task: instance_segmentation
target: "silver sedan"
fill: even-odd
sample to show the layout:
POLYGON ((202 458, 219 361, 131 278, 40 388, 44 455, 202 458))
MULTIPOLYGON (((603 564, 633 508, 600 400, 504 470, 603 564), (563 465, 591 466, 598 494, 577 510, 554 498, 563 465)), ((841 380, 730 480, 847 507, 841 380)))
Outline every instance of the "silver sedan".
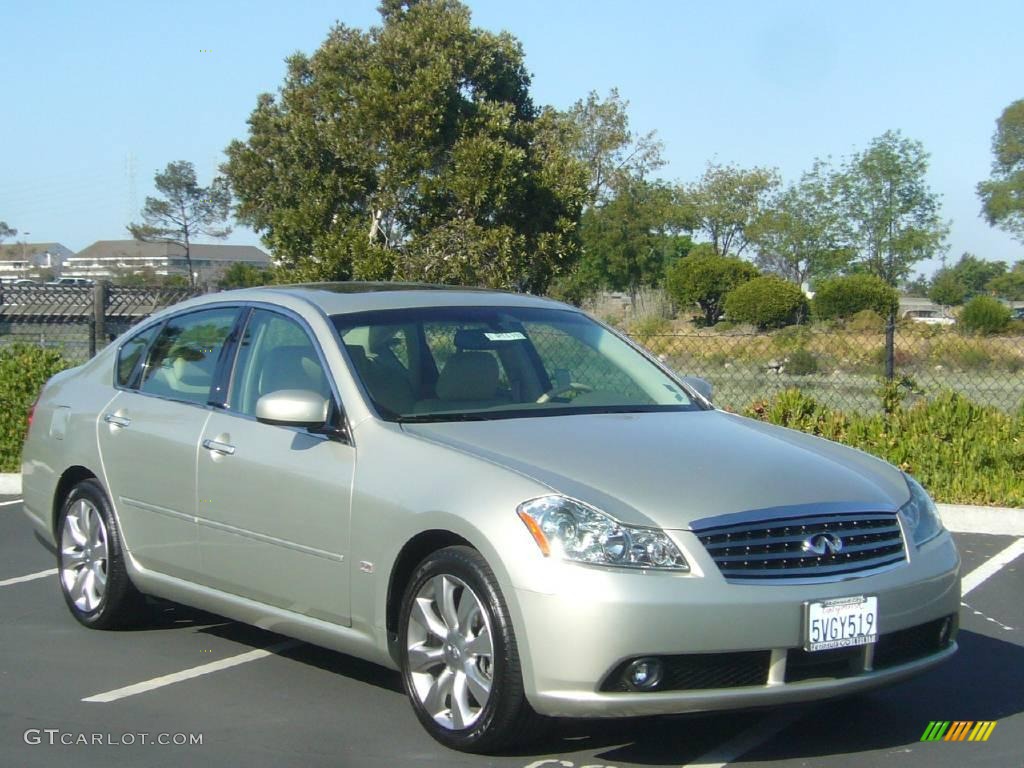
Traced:
POLYGON ((399 669, 416 715, 433 737, 456 750, 492 751, 529 736, 543 716, 616 717, 744 707, 835 696, 877 686, 926 670, 955 653, 961 562, 928 494, 911 476, 862 452, 715 409, 703 382, 682 379, 622 336, 570 306, 524 295, 422 286, 348 283, 250 289, 207 296, 172 307, 135 327, 86 364, 53 377, 35 406, 23 459, 24 508, 39 532, 57 546, 63 595, 74 618, 90 628, 111 628, 142 621, 144 594, 178 601, 399 669))

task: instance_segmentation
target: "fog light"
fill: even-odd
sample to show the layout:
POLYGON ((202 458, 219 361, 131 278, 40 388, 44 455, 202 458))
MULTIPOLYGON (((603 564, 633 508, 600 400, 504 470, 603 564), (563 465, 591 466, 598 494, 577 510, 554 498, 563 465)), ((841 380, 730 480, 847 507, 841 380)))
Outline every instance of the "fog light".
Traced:
POLYGON ((943 647, 947 645, 951 639, 952 629, 952 619, 948 617, 941 622, 938 636, 939 646, 943 647))
POLYGON ((661 681, 663 672, 663 665, 661 661, 655 658, 641 658, 634 661, 627 666, 625 674, 626 681, 630 687, 640 690, 650 690, 656 687, 661 681))

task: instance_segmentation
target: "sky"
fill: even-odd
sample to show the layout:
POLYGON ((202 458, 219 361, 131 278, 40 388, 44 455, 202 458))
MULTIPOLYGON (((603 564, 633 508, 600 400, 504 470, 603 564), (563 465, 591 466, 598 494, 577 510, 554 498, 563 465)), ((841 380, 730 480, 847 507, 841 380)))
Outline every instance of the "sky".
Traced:
MULTIPOLYGON (((922 143, 931 156, 928 183, 941 196, 943 217, 952 222, 947 254, 952 261, 966 250, 988 260, 1024 260, 1024 245, 980 219, 975 184, 989 176, 994 123, 1006 105, 1024 97, 1023 3, 1007 1, 796 2, 788 0, 718 3, 689 0, 468 0, 476 27, 510 32, 523 43, 535 103, 565 109, 592 90, 604 95, 614 86, 629 103, 631 126, 638 133, 657 130, 667 162, 658 175, 676 183, 696 180, 708 161, 777 167, 786 181, 795 180, 818 157, 842 158, 867 147, 873 138, 892 128, 922 143)), ((379 22, 376 0, 108 2, 2 0, 0 13, 4 42, 0 49, 0 217, 30 242, 60 242, 76 252, 98 239, 122 239, 153 187, 153 175, 174 160, 194 162, 202 185, 209 183, 230 140, 247 137, 246 121, 261 92, 276 92, 284 79, 284 58, 296 51, 313 53, 336 21, 362 29, 379 22)), ((238 226, 227 242, 259 245, 258 234, 238 226)), ((925 273, 937 268, 938 260, 917 265, 925 273)))

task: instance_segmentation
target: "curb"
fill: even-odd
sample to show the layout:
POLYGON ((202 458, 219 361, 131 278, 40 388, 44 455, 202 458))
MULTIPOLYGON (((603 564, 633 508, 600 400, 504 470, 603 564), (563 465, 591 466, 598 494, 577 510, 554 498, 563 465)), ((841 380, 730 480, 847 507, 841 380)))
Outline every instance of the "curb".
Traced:
MULTIPOLYGON (((1001 535, 1024 536, 1024 509, 946 504, 937 504, 944 525, 949 531, 1001 535)), ((20 495, 22 490, 20 473, 0 473, 0 495, 20 495)))
POLYGON ((21 473, 0 473, 0 495, 20 495, 22 491, 21 478, 21 473))

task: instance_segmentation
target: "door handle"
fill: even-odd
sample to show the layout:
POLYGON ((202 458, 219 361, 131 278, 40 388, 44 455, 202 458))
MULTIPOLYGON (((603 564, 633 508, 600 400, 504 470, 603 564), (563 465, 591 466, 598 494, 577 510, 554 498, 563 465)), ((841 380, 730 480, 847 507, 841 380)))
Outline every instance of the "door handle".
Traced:
POLYGON ((108 413, 103 416, 105 422, 114 426, 122 428, 128 427, 131 423, 131 419, 127 417, 117 415, 113 413, 108 413))
POLYGON ((211 451, 224 455, 232 455, 235 451, 235 446, 230 444, 211 439, 205 439, 201 442, 203 447, 211 451))

